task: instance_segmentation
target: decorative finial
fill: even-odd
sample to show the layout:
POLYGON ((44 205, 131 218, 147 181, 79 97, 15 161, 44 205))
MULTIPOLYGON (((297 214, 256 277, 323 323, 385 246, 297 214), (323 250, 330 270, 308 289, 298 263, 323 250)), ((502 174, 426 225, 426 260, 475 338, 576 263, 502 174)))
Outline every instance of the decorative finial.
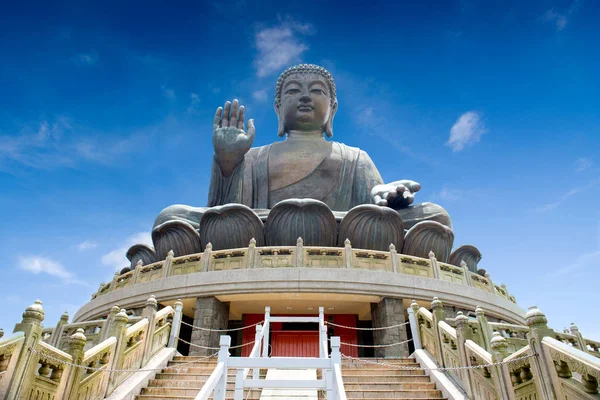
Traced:
POLYGON ((170 258, 174 257, 174 252, 171 248, 167 254, 167 257, 172 257, 170 258))
POLYGON ((461 260, 460 265, 461 268, 465 268, 467 267, 467 263, 463 260, 461 260))
POLYGON ((255 238, 254 237, 252 238, 251 239, 249 243, 250 246, 256 246, 257 242, 255 238))
POLYGON ((392 242, 389 246, 389 251, 396 251, 396 247, 392 242))
POLYGON ((494 333, 493 331, 493 336, 490 342, 491 348, 492 350, 503 353, 502 352, 507 350, 508 346, 508 344, 506 340, 503 336, 501 336, 499 332, 495 331, 494 333))
POLYGON ((435 253, 432 251, 430 251, 428 255, 429 258, 435 258, 435 253))
POLYGON ((344 245, 347 246, 351 246, 351 243, 349 239, 347 237, 344 242, 344 245))
POLYGON ((212 250, 213 247, 211 242, 207 243, 207 244, 205 248, 205 250, 212 250))
POLYGON ((84 329, 82 328, 78 328, 74 334, 69 337, 72 339, 83 341, 86 341, 87 339, 85 335, 84 334, 84 329))
POLYGON ((177 300, 174 304, 174 305, 176 308, 179 307, 183 307, 183 304, 181 299, 177 299, 177 300))
POLYGON ((297 244, 298 246, 303 245, 303 241, 302 237, 298 237, 297 240, 297 244))
POLYGON ((146 302, 146 306, 150 306, 157 307, 157 301, 155 297, 155 295, 151 295, 147 300, 146 302))
POLYGON ((33 319, 41 322, 44 318, 44 311, 42 305, 42 301, 38 299, 39 300, 35 300, 33 304, 26 308, 25 312, 22 314, 23 319, 33 319))
POLYGON ((432 302, 431 305, 432 308, 439 308, 443 307, 443 306, 442 302, 437 298, 439 297, 434 297, 432 302))
POLYGON ((526 321, 527 325, 531 327, 535 325, 546 325, 548 321, 544 313, 536 306, 530 306, 525 316, 526 321))
POLYGON ((141 267, 143 264, 142 258, 141 260, 140 258, 137 262, 136 267, 141 267))
POLYGON ((66 311, 61 315, 60 320, 63 321, 67 322, 69 318, 69 315, 67 311, 66 311))
POLYGON ((479 306, 477 306, 475 311, 476 313, 476 315, 481 316, 479 315, 483 316, 485 314, 484 309, 479 306))
POLYGON ((126 313, 126 311, 125 309, 121 309, 117 315, 115 317, 115 321, 117 321, 128 322, 129 318, 126 313))
POLYGON ((413 299, 410 305, 411 308, 418 307, 418 304, 415 299, 413 299))
POLYGON ((462 311, 458 311, 456 316, 455 319, 455 320, 458 326, 459 325, 465 323, 468 321, 468 317, 464 315, 462 311))

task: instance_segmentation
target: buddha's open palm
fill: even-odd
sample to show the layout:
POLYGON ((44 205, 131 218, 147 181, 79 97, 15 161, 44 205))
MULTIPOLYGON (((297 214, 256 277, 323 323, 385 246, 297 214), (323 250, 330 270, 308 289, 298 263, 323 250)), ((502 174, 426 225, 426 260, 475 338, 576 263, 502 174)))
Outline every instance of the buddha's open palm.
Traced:
POLYGON ((407 207, 414 202, 414 194, 421 189, 421 185, 415 181, 409 180, 401 180, 386 184, 376 185, 371 191, 371 196, 375 204, 382 206, 388 206, 395 209, 399 209, 407 207))
POLYGON ((250 119, 247 125, 247 131, 244 130, 245 116, 245 110, 244 106, 239 106, 238 100, 234 98, 233 102, 227 101, 224 106, 217 109, 214 119, 213 126, 213 144, 216 158, 221 168, 222 172, 225 176, 230 176, 252 146, 255 135, 254 121, 250 119))

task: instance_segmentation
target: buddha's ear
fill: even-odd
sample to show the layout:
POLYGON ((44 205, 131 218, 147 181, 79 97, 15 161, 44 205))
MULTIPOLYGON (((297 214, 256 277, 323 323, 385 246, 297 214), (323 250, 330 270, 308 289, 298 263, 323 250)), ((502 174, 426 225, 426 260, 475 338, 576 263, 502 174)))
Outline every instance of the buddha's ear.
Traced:
POLYGON ((283 124, 284 119, 279 113, 280 110, 279 109, 276 105, 275 107, 274 106, 275 110, 278 120, 278 131, 277 133, 279 137, 283 137, 285 134, 285 129, 284 122, 283 124))
POLYGON ((325 133, 329 139, 333 136, 333 127, 332 129, 333 120, 338 108, 338 104, 337 100, 335 100, 331 108, 330 116, 329 117, 326 123, 325 128, 325 133))

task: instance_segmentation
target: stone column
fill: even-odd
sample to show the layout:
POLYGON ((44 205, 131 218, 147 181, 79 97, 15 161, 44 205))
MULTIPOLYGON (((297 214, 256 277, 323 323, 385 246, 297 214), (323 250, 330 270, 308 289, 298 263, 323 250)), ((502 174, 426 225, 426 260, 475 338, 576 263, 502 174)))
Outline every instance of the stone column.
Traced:
MULTIPOLYGON (((394 298, 384 298, 378 303, 371 303, 371 313, 373 328, 393 326, 401 324, 405 322, 404 308, 402 299, 394 298)), ((373 339, 375 345, 381 345, 402 342, 407 340, 407 325, 399 327, 373 331, 373 339)), ((374 353, 375 357, 388 358, 394 358, 409 357, 408 343, 389 347, 374 348, 374 353)))
MULTIPOLYGON (((214 297, 204 297, 202 298, 197 298, 193 325, 207 329, 227 329, 229 314, 229 304, 221 302, 214 297)), ((201 346, 219 348, 219 337, 226 332, 213 332, 197 329, 193 329, 191 339, 191 343, 201 346)), ((190 351, 189 355, 194 356, 203 356, 210 355, 216 352, 217 350, 204 349, 192 346, 190 346, 190 351)))

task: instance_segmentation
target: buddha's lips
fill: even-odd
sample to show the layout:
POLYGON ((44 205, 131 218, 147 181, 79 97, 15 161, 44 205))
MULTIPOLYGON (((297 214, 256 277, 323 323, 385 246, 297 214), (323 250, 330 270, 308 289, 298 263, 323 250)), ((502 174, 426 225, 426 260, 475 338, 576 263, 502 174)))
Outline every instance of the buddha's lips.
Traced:
POLYGON ((298 109, 303 111, 306 110, 313 110, 314 108, 313 106, 307 105, 301 105, 297 107, 299 108, 298 109))

